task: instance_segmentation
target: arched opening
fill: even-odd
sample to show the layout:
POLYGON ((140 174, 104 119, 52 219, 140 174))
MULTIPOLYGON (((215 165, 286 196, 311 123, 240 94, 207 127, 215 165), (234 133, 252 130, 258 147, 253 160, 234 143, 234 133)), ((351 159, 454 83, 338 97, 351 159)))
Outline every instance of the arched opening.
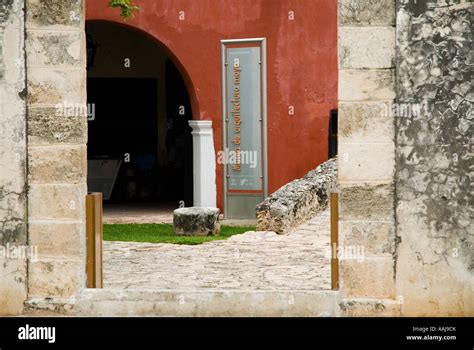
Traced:
POLYGON ((193 118, 190 95, 175 58, 153 38, 134 28, 106 21, 88 21, 86 25, 87 45, 87 92, 89 119, 88 128, 88 191, 103 192, 104 201, 104 218, 110 216, 125 220, 136 217, 138 223, 140 215, 159 215, 170 212, 181 204, 191 206, 193 202, 193 170, 191 129, 187 122, 193 118))

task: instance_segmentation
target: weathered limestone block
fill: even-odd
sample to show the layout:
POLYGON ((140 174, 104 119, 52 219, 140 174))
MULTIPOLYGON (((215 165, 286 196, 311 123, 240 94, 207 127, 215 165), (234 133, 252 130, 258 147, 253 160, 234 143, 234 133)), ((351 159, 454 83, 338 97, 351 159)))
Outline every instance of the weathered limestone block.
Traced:
POLYGON ((57 184, 31 184, 29 193, 28 202, 29 220, 70 220, 81 221, 85 216, 85 203, 86 183, 82 184, 73 184, 69 185, 57 184))
POLYGON ((42 144, 46 145, 59 143, 78 144, 85 144, 87 139, 87 118, 85 113, 83 116, 64 116, 58 115, 56 108, 53 107, 49 108, 29 108, 28 137, 29 145, 38 144, 42 144))
POLYGON ((27 54, 27 63, 29 68, 38 67, 49 67, 53 68, 66 67, 84 67, 85 49, 82 44, 83 34, 79 31, 67 31, 63 32, 51 31, 28 30, 27 35, 27 44, 26 48, 27 54))
POLYGON ((377 69, 390 68, 394 67, 395 61, 395 29, 392 27, 341 27, 339 30, 339 67, 346 69, 377 69))
POLYGON ((340 315, 346 317, 393 317, 400 316, 401 312, 402 299, 398 300, 383 299, 351 298, 344 299, 339 302, 340 315))
POLYGON ((393 257, 390 255, 386 257, 366 258, 362 261, 354 260, 340 260, 340 281, 341 292, 343 297, 358 298, 370 298, 395 299, 394 264, 393 257))
POLYGON ((82 266, 82 260, 72 260, 66 259, 62 260, 56 259, 46 259, 32 262, 28 266, 29 275, 28 284, 28 296, 30 299, 35 297, 68 298, 74 297, 80 290, 80 283, 85 279, 81 272, 82 266))
POLYGON ((79 116, 82 105, 86 105, 86 81, 83 68, 71 69, 58 69, 30 68, 28 74, 28 102, 30 106, 37 104, 63 107, 60 111, 62 115, 79 116))
POLYGON ((77 259, 81 259, 81 252, 80 245, 76 243, 79 242, 85 237, 85 229, 84 225, 80 223, 62 222, 33 222, 29 223, 29 242, 31 246, 36 247, 39 259, 50 258, 77 259))
POLYGON ((349 26, 361 25, 386 26, 391 26, 395 25, 395 0, 338 0, 339 21, 339 25, 342 26, 348 25, 349 26))
POLYGON ((330 159, 305 175, 303 178, 295 180, 285 185, 275 192, 256 207, 257 217, 257 231, 272 231, 282 234, 288 232, 288 230, 309 219, 319 211, 324 210, 327 206, 329 201, 330 193, 336 189, 337 173, 337 164, 336 159, 330 159))
POLYGON ((219 208, 203 207, 190 207, 186 208, 179 208, 174 211, 173 222, 174 233, 179 236, 205 236, 218 235, 220 232, 219 216, 220 212, 219 208))
POLYGON ((381 100, 393 100, 395 97, 395 83, 394 70, 390 69, 377 70, 373 69, 369 70, 339 70, 339 79, 338 92, 340 101, 361 101, 372 100, 376 101, 381 100))
POLYGON ((378 256, 386 254, 393 254, 395 250, 395 228, 393 222, 384 222, 378 221, 374 222, 352 221, 340 221, 340 230, 342 234, 340 235, 339 242, 340 246, 345 247, 364 247, 364 256, 378 256))
POLYGON ((350 143, 340 142, 338 146, 339 148, 339 164, 342 165, 339 170, 339 181, 392 181, 394 175, 395 163, 395 146, 393 142, 387 143, 350 143))
POLYGON ((341 184, 339 190, 339 199, 340 203, 339 212, 341 220, 393 221, 394 215, 394 190, 392 184, 361 184, 349 185, 341 184))
POLYGON ((87 157, 87 153, 86 146, 52 146, 42 147, 30 147, 28 155, 29 159, 29 179, 30 183, 82 183, 86 181, 87 157))
POLYGON ((67 0, 55 1, 33 0, 26 0, 26 20, 30 28, 35 27, 50 27, 56 29, 80 29, 83 20, 82 11, 82 7, 85 1, 79 0, 67 0))
POLYGON ((338 114, 338 135, 340 142, 355 143, 372 143, 394 142, 394 118, 390 113, 392 104, 391 101, 381 101, 379 102, 353 102, 339 103, 338 114))

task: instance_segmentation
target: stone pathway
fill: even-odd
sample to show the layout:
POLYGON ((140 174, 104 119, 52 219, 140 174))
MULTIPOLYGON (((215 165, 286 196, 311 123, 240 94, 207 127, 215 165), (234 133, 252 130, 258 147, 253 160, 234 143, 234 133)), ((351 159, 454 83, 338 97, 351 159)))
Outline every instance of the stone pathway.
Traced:
POLYGON ((227 240, 211 242, 195 246, 164 244, 120 242, 104 242, 104 287, 122 289, 198 290, 203 289, 257 290, 330 290, 330 259, 326 256, 330 245, 329 210, 326 210, 286 235, 278 235, 272 232, 251 232, 234 236, 227 240))

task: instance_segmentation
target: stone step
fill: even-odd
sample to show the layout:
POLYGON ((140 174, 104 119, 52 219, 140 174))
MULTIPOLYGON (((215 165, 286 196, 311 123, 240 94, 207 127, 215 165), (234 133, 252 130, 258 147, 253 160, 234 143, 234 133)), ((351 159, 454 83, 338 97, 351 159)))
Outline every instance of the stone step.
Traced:
POLYGON ((339 292, 326 290, 322 291, 251 290, 211 290, 189 291, 165 290, 160 291, 104 289, 85 289, 76 305, 76 311, 79 315, 96 316, 222 316, 307 316, 336 316, 338 312, 338 304, 339 292))
POLYGON ((401 316, 402 299, 397 300, 391 299, 355 298, 344 298, 339 302, 340 316, 353 317, 386 317, 401 316))

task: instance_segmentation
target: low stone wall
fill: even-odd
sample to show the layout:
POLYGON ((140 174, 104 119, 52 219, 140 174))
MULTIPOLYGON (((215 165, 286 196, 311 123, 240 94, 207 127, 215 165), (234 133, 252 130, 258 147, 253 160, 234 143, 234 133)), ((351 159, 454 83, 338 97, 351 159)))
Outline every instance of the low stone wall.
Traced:
POLYGON ((307 173, 303 178, 295 180, 285 185, 275 192, 256 207, 257 217, 257 231, 272 231, 282 234, 287 232, 301 223, 309 219, 318 212, 328 207, 330 193, 336 189, 337 185, 337 162, 335 157, 320 165, 315 169, 307 173))

